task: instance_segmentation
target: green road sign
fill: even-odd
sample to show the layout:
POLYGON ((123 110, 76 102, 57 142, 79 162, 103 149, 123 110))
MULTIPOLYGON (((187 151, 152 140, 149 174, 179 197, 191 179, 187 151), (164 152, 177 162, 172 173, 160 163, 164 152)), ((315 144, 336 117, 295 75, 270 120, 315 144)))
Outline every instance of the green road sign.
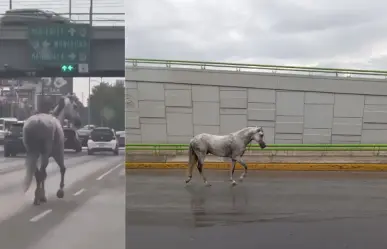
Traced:
POLYGON ((31 60, 34 65, 51 66, 72 65, 80 63, 87 64, 89 63, 90 51, 90 25, 84 24, 47 24, 45 25, 32 25, 28 27, 28 37, 31 50, 31 60))

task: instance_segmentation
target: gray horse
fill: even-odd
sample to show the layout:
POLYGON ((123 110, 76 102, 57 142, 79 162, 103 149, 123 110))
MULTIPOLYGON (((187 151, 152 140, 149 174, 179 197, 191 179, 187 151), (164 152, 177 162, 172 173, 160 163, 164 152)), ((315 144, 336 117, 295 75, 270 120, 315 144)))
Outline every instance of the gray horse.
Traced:
POLYGON ((243 167, 244 171, 240 177, 241 182, 247 174, 247 164, 241 159, 247 147, 254 139, 260 146, 262 150, 267 146, 263 138, 264 136, 263 127, 247 127, 238 131, 222 136, 215 135, 204 133, 197 135, 193 138, 191 140, 189 144, 189 152, 188 175, 186 182, 187 184, 192 178, 193 167, 197 164, 197 168, 204 181, 207 186, 211 186, 204 175, 203 170, 204 161, 207 154, 210 154, 221 157, 226 157, 231 158, 230 179, 232 185, 237 185, 233 177, 236 162, 240 163, 243 167))
POLYGON ((78 106, 81 104, 77 97, 73 95, 68 95, 60 98, 59 102, 53 110, 51 114, 45 113, 39 113, 30 117, 25 121, 23 131, 23 142, 27 151, 26 160, 26 176, 24 182, 24 191, 26 192, 30 186, 34 174, 36 181, 36 187, 34 201, 34 205, 38 205, 47 201, 44 184, 47 176, 46 169, 48 165, 50 157, 53 157, 60 169, 61 178, 60 183, 60 187, 56 194, 58 198, 64 198, 64 179, 66 168, 64 164, 64 134, 62 126, 64 119, 67 119, 75 125, 78 129, 81 125, 80 118, 78 111, 78 106), (41 164, 39 169, 37 163, 40 156, 41 164))

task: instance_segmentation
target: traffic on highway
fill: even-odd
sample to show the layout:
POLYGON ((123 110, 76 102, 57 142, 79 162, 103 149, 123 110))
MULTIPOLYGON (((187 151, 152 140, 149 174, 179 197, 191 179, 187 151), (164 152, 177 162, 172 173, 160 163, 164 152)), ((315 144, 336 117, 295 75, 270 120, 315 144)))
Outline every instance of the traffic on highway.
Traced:
POLYGON ((122 216, 124 212, 124 190, 125 180, 123 151, 119 151, 119 156, 103 152, 93 155, 87 155, 86 149, 78 153, 71 150, 65 150, 65 164, 67 168, 65 189, 66 193, 63 199, 58 199, 55 195, 60 178, 59 169, 54 160, 50 159, 47 169, 47 179, 45 183, 47 201, 44 205, 36 206, 32 205, 35 187, 31 187, 28 192, 23 193, 22 184, 25 173, 25 159, 22 154, 11 157, 0 157, 0 234, 1 248, 27 248, 31 249, 72 248, 124 248, 124 240, 125 222, 122 216))

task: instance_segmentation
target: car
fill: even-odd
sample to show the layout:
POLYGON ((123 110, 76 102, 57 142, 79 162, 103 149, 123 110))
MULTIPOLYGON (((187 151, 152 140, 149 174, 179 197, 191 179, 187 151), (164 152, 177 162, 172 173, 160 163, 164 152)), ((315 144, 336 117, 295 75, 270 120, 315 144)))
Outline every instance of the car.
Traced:
POLYGON ((63 127, 65 141, 64 144, 64 148, 67 149, 72 149, 76 151, 77 153, 82 151, 82 147, 81 140, 78 135, 77 131, 75 129, 67 127, 63 127))
POLYGON ((88 154, 91 155, 95 152, 108 151, 114 152, 114 156, 119 154, 119 143, 116 135, 114 129, 112 129, 108 127, 99 127, 95 128, 91 131, 87 145, 88 154))
POLYGON ((6 11, 0 21, 2 26, 25 26, 32 23, 51 23, 66 24, 75 23, 70 19, 62 16, 54 12, 39 9, 27 8, 25 9, 13 9, 6 11))
POLYGON ((117 130, 116 135, 118 138, 119 143, 119 147, 125 147, 125 131, 118 131, 117 130))
POLYGON ((87 144, 91 131, 90 129, 80 128, 82 129, 77 130, 80 140, 81 138, 82 147, 87 147, 87 144))
POLYGON ((10 127, 9 131, 5 134, 4 141, 4 157, 16 156, 19 153, 24 153, 26 152, 25 147, 23 141, 23 131, 24 121, 18 121, 10 125, 10 127))

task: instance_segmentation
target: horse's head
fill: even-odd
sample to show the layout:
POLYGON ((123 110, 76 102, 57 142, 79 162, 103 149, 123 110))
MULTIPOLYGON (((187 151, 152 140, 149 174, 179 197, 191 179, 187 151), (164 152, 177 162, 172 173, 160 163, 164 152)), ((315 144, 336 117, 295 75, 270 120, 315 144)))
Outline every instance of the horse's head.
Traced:
POLYGON ((81 126, 81 121, 79 111, 79 107, 83 105, 82 104, 76 96, 72 94, 69 94, 61 97, 58 103, 53 112, 53 115, 60 118, 63 124, 64 119, 66 119, 73 124, 76 128, 80 128, 81 126))
POLYGON ((261 149, 262 149, 266 148, 266 144, 264 140, 264 132, 262 127, 252 127, 254 128, 253 135, 253 140, 255 140, 259 145, 261 149))

